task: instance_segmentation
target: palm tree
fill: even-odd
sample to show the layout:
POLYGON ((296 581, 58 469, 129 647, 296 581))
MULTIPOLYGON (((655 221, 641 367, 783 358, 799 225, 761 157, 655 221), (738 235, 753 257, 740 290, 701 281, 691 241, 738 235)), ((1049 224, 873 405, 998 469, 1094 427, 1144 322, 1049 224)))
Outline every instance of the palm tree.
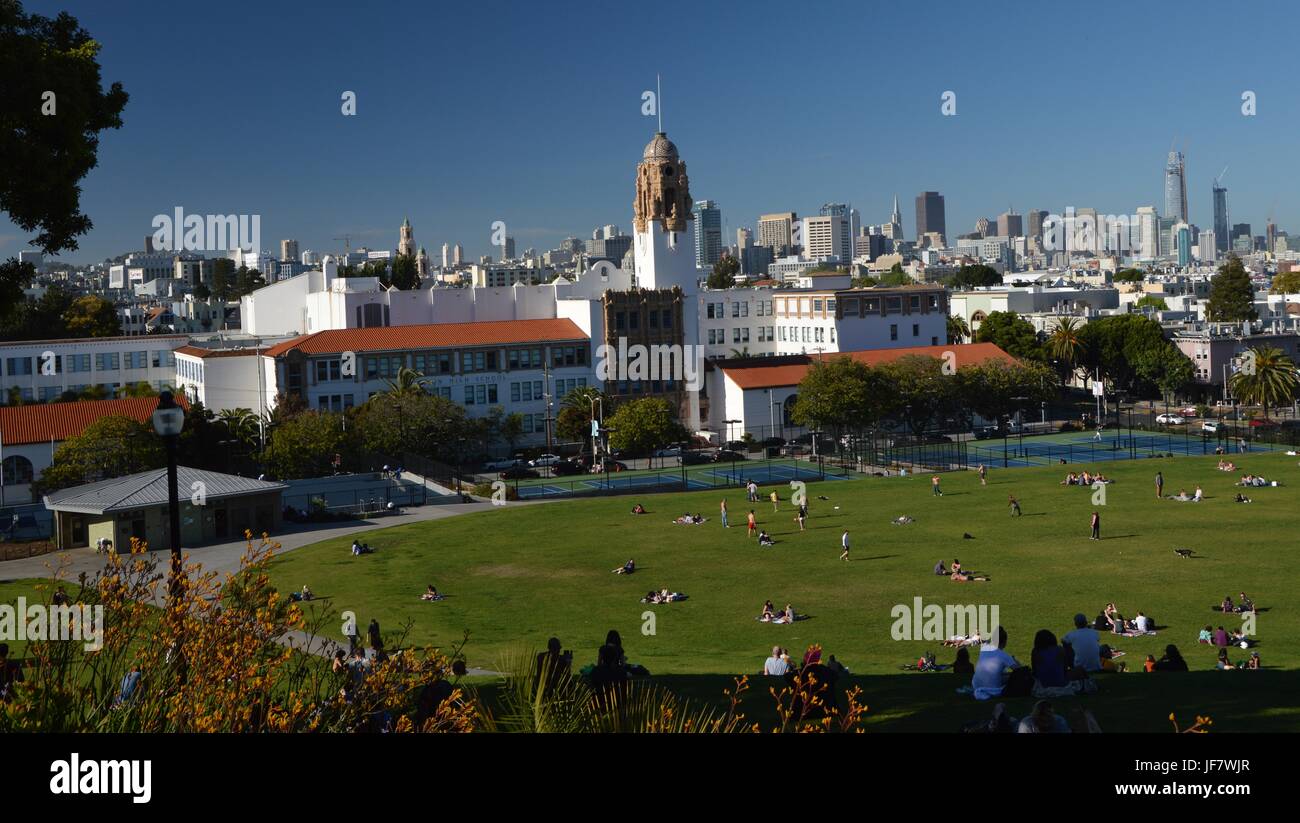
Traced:
POLYGON ((416 370, 403 366, 399 370, 394 380, 387 381, 389 395, 397 398, 424 393, 429 379, 416 370))
POLYGON ((747 346, 739 349, 732 348, 729 357, 739 359, 751 357, 747 346))
POLYGON ((1242 358, 1243 362, 1238 371, 1229 378, 1229 384, 1234 396, 1244 403, 1261 405, 1264 410, 1264 418, 1268 419, 1270 409, 1289 402, 1295 398, 1300 381, 1297 377, 1296 365, 1281 349, 1270 346, 1263 346, 1246 350, 1242 358))
POLYGON ((963 317, 956 315, 952 315, 947 318, 947 340, 949 344, 960 344, 971 336, 969 325, 963 317))
POLYGON ((1050 356, 1061 364, 1063 373, 1067 375, 1072 374, 1082 361, 1084 350, 1084 345, 1081 335, 1081 323, 1077 317, 1059 317, 1047 341, 1047 348, 1050 356))

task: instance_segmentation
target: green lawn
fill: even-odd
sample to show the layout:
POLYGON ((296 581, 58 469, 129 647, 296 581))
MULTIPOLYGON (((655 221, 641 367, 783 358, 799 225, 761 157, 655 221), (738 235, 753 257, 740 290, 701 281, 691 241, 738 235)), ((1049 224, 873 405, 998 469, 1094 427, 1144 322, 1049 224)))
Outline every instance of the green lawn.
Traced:
POLYGON ((1284 482, 1282 487, 1249 489, 1253 504, 1234 504, 1236 475, 1215 470, 1216 456, 1094 463, 1113 479, 1104 506, 1093 506, 1091 489, 1059 486, 1064 467, 990 471, 987 488, 971 473, 943 475, 943 498, 931 496, 929 478, 878 478, 810 484, 810 530, 799 535, 783 488, 781 512, 773 516, 770 503, 755 504, 759 525, 775 534, 777 547, 761 550, 744 535, 744 490, 727 490, 733 528, 722 530, 716 514, 722 491, 589 499, 526 506, 513 504, 488 512, 371 532, 365 537, 379 552, 354 559, 345 540, 327 541, 289 553, 275 563, 272 574, 283 591, 308 585, 338 610, 355 610, 360 627, 377 617, 387 634, 409 619, 414 640, 447 646, 470 631, 469 664, 491 669, 513 650, 543 647, 548 636, 558 635, 580 664, 592 659, 608 628, 620 630, 629 657, 659 675, 715 675, 664 679, 702 699, 717 695, 732 673, 756 673, 773 643, 795 652, 817 641, 865 680, 874 722, 888 728, 949 728, 986 713, 987 707, 952 693, 960 681, 944 674, 903 674, 898 667, 930 649, 943 661, 953 656, 936 642, 891 640, 895 604, 997 604, 1014 655, 1026 662, 1036 629, 1065 633, 1075 611, 1092 617, 1110 600, 1128 617, 1141 608, 1163 627, 1157 637, 1122 639, 1116 644, 1132 668, 1173 642, 1183 650, 1194 675, 1171 685, 1178 675, 1113 675, 1092 701, 1105 728, 1108 700, 1122 728, 1164 729, 1167 714, 1215 713, 1219 728, 1300 728, 1296 701, 1300 599, 1284 571, 1294 549, 1294 513, 1300 510, 1300 471, 1294 456, 1253 454, 1232 457, 1247 470, 1284 482), (1257 617, 1263 672, 1212 672, 1214 653, 1194 640, 1204 624, 1232 626, 1210 606, 1243 589, 1265 610, 1257 617), (931 575, 934 562, 958 557, 966 568, 991 575, 991 582, 959 584, 931 575), (1166 494, 1201 483, 1208 500, 1198 504, 1156 500, 1151 478, 1163 469, 1166 494), (810 616, 792 627, 754 621, 765 598, 810 616), (664 587, 690 595, 686 602, 647 607, 638 600, 648 589, 664 587), (686 510, 702 512, 710 521, 702 526, 673 526, 670 519, 686 510), (1102 542, 1088 540, 1088 518, 1094 507, 1102 513, 1102 542), (440 603, 422 603, 418 596, 430 582, 450 596, 440 603), (838 561, 840 533, 851 529, 853 562, 838 561), (641 570, 630 578, 609 573, 632 556, 641 570), (1007 494, 1019 497, 1025 516, 1008 517, 1007 494), (655 613, 654 635, 643 634, 643 613, 655 613), (892 526, 889 520, 905 513, 916 519, 910 526, 892 526), (651 511, 644 517, 628 513, 638 499, 651 511), (1190 561, 1174 555, 1175 546, 1195 549, 1190 561))

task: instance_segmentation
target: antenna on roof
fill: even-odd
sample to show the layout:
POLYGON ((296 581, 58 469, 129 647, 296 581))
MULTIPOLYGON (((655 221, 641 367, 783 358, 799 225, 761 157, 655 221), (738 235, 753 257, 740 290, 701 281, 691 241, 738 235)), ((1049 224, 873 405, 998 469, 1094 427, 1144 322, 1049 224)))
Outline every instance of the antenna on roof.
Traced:
POLYGON ((658 118, 658 131, 663 134, 662 119, 662 100, 660 79, 660 75, 657 72, 656 77, 656 110, 658 118))

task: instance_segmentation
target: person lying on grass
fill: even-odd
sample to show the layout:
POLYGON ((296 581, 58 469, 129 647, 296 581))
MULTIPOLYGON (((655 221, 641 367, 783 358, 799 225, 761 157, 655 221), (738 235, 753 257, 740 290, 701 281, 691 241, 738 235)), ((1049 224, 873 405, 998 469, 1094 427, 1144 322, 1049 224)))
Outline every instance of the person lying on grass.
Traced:
POLYGON ((641 601, 642 603, 657 604, 668 603, 683 600, 685 599, 685 595, 675 592, 671 592, 666 588, 659 591, 650 591, 641 601))
POLYGON ((634 559, 630 559, 622 566, 611 571, 613 572, 611 573, 623 575, 635 573, 635 563, 634 559))
POLYGON ((631 512, 632 514, 636 515, 647 514, 646 509, 642 505, 638 503, 633 508, 631 512))
POLYGON ((429 584, 427 587, 426 592, 421 595, 421 601, 437 601, 443 599, 443 595, 441 595, 433 584, 429 584))
POLYGON ((989 578, 985 576, 976 576, 969 572, 962 570, 961 565, 959 560, 955 558, 953 562, 950 578, 953 582, 987 582, 989 578))

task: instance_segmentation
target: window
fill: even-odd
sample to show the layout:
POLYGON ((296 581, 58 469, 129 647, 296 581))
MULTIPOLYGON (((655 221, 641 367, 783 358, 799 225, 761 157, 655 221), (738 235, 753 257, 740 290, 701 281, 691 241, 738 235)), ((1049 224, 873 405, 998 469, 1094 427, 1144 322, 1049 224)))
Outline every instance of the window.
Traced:
POLYGON ((895 324, 890 324, 890 340, 898 340, 898 326, 895 324))
POLYGON ((11 455, 3 460, 3 480, 5 485, 10 486, 31 483, 34 477, 33 466, 29 459, 20 455, 11 455))
POLYGON ((665 329, 673 329, 673 311, 670 309, 664 309, 662 312, 662 327, 665 329))
POLYGON ((118 353, 98 353, 95 358, 95 370, 100 371, 119 370, 120 366, 120 359, 118 353))
POLYGON ((168 350, 156 350, 152 352, 152 366, 155 368, 164 368, 173 366, 175 362, 173 351, 168 350))
POLYGON ((315 361, 316 382, 321 382, 336 381, 341 379, 341 359, 330 359, 328 360, 319 360, 315 361))
POLYGON ((824 303, 822 299, 813 299, 813 312, 819 314, 823 311, 824 303))
POLYGON ((24 358, 7 358, 6 363, 6 374, 12 376, 32 374, 32 361, 29 356, 24 358))
MULTIPOLYGON (((68 372, 89 372, 91 369, 91 358, 89 354, 77 354, 64 356, 64 366, 68 372)), ((171 352, 165 352, 170 360, 171 356, 171 352)), ((171 366, 171 363, 166 364, 171 366)))
POLYGON ((913 324, 912 328, 912 332, 914 337, 919 337, 919 324, 913 324))
POLYGON ((125 353, 126 365, 126 369, 144 369, 148 367, 148 351, 133 351, 125 353))
POLYGON ((836 299, 831 298, 826 301, 826 311, 830 314, 835 314, 837 305, 836 299))

